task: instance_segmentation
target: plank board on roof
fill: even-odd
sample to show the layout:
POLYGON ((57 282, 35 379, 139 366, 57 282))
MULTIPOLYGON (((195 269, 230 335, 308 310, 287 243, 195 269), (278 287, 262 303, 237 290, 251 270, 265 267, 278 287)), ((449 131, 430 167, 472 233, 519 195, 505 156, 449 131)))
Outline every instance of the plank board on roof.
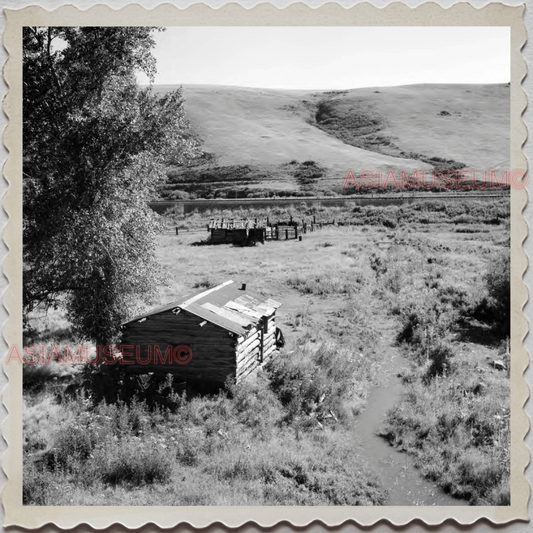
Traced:
POLYGON ((252 325, 250 321, 241 315, 237 313, 230 310, 215 306, 209 302, 204 303, 200 306, 234 322, 244 327, 248 327, 252 325))
POLYGON ((257 311, 262 313, 264 315, 268 315, 268 316, 272 315, 275 311, 276 310, 274 307, 270 307, 264 304, 261 304, 256 307, 256 309, 257 311))
POLYGON ((274 307, 275 309, 279 308, 282 304, 270 298, 263 303, 266 305, 270 307, 274 307))
POLYGON ((196 303, 193 303, 185 309, 186 311, 215 325, 238 334, 242 334, 246 332, 246 328, 240 325, 235 322, 202 307, 196 303))
POLYGON ((258 320, 262 317, 262 314, 247 307, 235 301, 229 301, 222 307, 235 311, 239 313, 255 319, 254 322, 258 320))
POLYGON ((244 294, 240 296, 234 301, 236 301, 245 305, 254 307, 260 304, 262 300, 257 299, 252 296, 249 294, 244 294))
POLYGON ((248 309, 255 310, 262 302, 262 300, 260 300, 256 299, 249 295, 243 295, 241 296, 240 296, 234 300, 237 304, 242 305, 248 308, 248 309))

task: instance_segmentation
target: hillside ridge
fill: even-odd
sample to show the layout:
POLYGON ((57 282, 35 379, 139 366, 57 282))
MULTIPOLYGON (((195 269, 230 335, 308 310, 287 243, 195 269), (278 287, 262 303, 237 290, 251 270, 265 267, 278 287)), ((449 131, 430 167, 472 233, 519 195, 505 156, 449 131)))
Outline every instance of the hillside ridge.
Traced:
MULTIPOLYGON (((507 84, 418 84, 412 85, 324 91, 268 89, 209 85, 183 85, 184 103, 193 134, 201 141, 202 157, 187 167, 169 169, 168 183, 161 190, 162 198, 213 197, 254 197, 319 194, 340 194, 349 169, 359 174, 364 169, 412 173, 416 170, 469 169, 482 173, 486 169, 501 171, 510 165, 510 92, 507 84)), ((179 87, 166 85, 153 88, 158 92, 165 92, 179 87)))

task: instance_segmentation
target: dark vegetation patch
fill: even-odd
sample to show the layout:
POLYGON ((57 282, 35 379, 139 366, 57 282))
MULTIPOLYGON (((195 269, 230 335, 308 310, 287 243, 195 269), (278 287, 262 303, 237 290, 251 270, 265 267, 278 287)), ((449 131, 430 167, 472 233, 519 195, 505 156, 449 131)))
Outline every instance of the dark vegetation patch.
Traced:
POLYGON ((323 177, 325 173, 325 169, 317 164, 315 161, 309 160, 298 164, 297 162, 290 162, 292 173, 297 182, 303 190, 308 192, 313 189, 319 179, 323 177))
POLYGON ((331 195, 335 193, 330 190, 321 190, 317 188, 317 181, 326 175, 326 169, 313 161, 299 162, 295 160, 287 164, 270 168, 251 165, 205 166, 192 166, 185 168, 173 167, 168 170, 166 182, 159 185, 158 194, 159 198, 165 200, 210 199, 274 198, 311 196, 317 194, 331 195), (276 189, 267 186, 274 180, 285 180, 289 183, 294 182, 293 186, 286 189, 276 189))
POLYGON ((453 224, 460 232, 471 226, 478 231, 486 228, 479 228, 479 223, 485 224, 487 220, 490 225, 502 225, 509 220, 510 212, 510 205, 507 198, 493 202, 477 201, 458 202, 452 201, 448 202, 439 200, 431 201, 417 201, 400 205, 382 206, 365 206, 357 205, 352 208, 351 214, 344 219, 355 225, 382 225, 392 229, 407 224, 431 225, 444 223, 453 224))
POLYGON ((230 191, 240 196, 247 185, 252 185, 267 179, 271 177, 257 168, 250 165, 232 165, 230 166, 203 166, 183 168, 179 167, 172 167, 167 172, 167 182, 160 186, 159 194, 162 199, 217 198, 225 198, 230 191))
MULTIPOLYGON (((453 172, 467 167, 464 163, 436 156, 430 156, 414 152, 407 152, 399 148, 393 137, 384 135, 382 131, 386 125, 386 119, 375 112, 370 106, 366 106, 361 103, 347 102, 337 98, 327 98, 318 101, 312 123, 327 133, 350 145, 387 155, 421 161, 430 165, 438 172, 445 170, 453 172)), ((443 110, 440 114, 451 114, 443 110)))

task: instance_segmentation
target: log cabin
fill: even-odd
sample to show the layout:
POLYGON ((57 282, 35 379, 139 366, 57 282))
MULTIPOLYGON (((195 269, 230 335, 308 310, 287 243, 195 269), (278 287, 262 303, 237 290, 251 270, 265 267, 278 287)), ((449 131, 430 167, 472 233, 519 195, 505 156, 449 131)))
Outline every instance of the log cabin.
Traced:
POLYGON ((274 356, 280 344, 280 332, 276 329, 275 314, 281 304, 230 280, 215 287, 189 295, 181 299, 137 317, 122 325, 121 351, 124 368, 127 372, 142 373, 154 372, 159 374, 172 373, 176 380, 204 388, 221 387, 228 378, 241 381, 274 356))

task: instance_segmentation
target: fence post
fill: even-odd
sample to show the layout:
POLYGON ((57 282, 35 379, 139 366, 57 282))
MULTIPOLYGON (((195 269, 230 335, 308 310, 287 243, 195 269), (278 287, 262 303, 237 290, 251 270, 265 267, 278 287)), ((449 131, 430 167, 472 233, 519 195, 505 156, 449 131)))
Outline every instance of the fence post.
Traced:
POLYGON ((178 227, 175 228, 176 234, 177 236, 178 234, 178 227))

